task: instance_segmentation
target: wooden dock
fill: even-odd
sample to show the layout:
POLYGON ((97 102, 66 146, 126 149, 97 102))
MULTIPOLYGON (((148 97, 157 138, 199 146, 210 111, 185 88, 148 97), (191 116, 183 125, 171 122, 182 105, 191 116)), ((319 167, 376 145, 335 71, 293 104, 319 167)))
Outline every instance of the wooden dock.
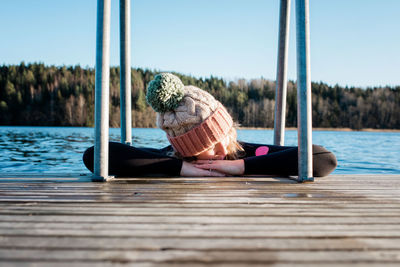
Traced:
POLYGON ((117 179, 108 183, 90 183, 90 176, 75 174, 68 175, 4 174, 0 175, 0 266, 217 266, 343 266, 400 266, 400 175, 334 175, 318 179, 313 183, 299 184, 286 178, 244 177, 214 178, 145 178, 117 179))

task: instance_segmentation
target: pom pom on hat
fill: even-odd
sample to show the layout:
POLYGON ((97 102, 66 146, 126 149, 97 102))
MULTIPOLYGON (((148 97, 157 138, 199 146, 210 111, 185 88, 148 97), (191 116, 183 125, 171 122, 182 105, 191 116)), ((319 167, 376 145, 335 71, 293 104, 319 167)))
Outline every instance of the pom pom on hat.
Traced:
POLYGON ((153 80, 150 82, 147 89, 146 100, 156 112, 165 112, 174 110, 177 107, 184 96, 184 86, 181 80, 176 76, 170 73, 162 73, 155 76, 153 80))

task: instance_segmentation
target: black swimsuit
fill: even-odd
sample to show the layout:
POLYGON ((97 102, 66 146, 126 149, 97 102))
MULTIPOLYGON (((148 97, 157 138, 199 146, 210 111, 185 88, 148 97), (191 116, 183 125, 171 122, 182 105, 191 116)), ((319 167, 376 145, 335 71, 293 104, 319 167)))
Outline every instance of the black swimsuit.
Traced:
MULTIPOLYGON (((115 142, 109 142, 109 174, 122 177, 132 176, 155 175, 179 176, 183 160, 170 156, 172 150, 171 145, 161 149, 147 148, 139 148, 115 142)), ((296 176, 298 173, 298 151, 297 147, 267 145, 254 144, 241 142, 245 152, 241 159, 243 159, 245 164, 245 170, 244 175, 260 174, 263 175, 296 176), (268 146, 268 153, 264 155, 256 156, 256 149, 262 146, 268 146)), ((313 176, 318 177, 325 176, 332 172, 336 167, 337 163, 335 155, 321 146, 313 145, 313 176)), ((83 156, 83 160, 86 167, 93 172, 94 147, 90 147, 85 152, 83 156)))

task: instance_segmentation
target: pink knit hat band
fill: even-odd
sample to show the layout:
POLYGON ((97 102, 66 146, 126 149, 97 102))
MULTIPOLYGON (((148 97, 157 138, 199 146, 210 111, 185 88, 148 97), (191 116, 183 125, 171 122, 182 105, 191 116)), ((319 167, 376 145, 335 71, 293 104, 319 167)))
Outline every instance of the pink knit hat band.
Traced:
POLYGON ((167 135, 169 141, 175 150, 180 153, 184 157, 189 157, 197 155, 207 150, 224 139, 227 135, 233 125, 233 121, 231 117, 223 105, 220 104, 213 114, 210 116, 199 125, 185 133, 181 135, 174 137, 167 135))

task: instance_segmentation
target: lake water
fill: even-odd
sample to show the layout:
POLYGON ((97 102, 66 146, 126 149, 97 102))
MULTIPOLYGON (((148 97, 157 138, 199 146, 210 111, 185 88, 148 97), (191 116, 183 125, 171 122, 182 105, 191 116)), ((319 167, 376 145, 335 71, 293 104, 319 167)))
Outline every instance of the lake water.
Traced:
MULTIPOLYGON (((0 126, 0 172, 60 172, 69 173, 73 172, 88 173, 81 160, 83 151, 94 143, 94 128, 68 127, 10 127, 0 126)), ((400 133, 392 132, 351 132, 329 131, 313 131, 313 143, 321 145, 334 152, 338 160, 338 166, 334 173, 339 174, 400 174, 400 133)), ((158 129, 132 129, 133 142, 134 146, 147 146, 159 148, 168 145, 164 132, 158 129)), ((238 130, 238 139, 242 141, 265 144, 273 144, 273 130, 238 130)), ((297 145, 297 131, 287 131, 285 145, 297 145)), ((119 141, 120 135, 120 129, 110 129, 110 140, 119 141)))

